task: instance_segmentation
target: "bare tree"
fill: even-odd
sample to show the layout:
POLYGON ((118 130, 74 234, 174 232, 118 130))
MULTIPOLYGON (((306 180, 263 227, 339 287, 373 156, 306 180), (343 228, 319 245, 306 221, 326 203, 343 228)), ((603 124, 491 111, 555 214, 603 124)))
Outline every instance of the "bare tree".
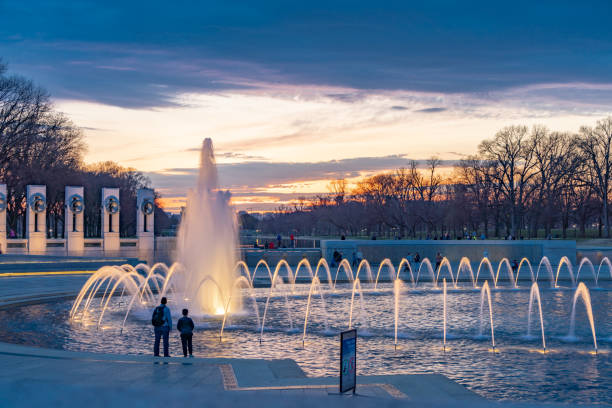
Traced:
POLYGON ((608 212, 608 207, 610 191, 610 186, 612 174, 612 116, 598 121, 595 127, 591 127, 583 126, 580 130, 580 137, 578 145, 587 163, 585 171, 582 173, 584 182, 590 186, 601 201, 601 215, 605 229, 605 236, 610 239, 610 228, 608 212))
POLYGON ((536 162, 534 156, 533 138, 528 137, 527 126, 510 126, 504 128, 497 133, 493 139, 483 141, 479 146, 479 151, 483 158, 491 162, 495 170, 492 174, 494 182, 498 184, 499 190, 503 195, 510 211, 510 227, 512 236, 516 237, 519 224, 519 218, 522 214, 528 195, 532 189, 531 181, 536 175, 536 162))

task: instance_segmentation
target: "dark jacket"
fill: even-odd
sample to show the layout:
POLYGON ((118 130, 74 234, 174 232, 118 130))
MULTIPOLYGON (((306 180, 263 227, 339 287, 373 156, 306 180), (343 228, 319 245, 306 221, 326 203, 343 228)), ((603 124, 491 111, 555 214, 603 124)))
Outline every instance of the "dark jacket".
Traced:
POLYGON ((178 321, 177 326, 177 330, 182 334, 191 334, 193 333, 194 325, 193 321, 190 317, 182 316, 178 321))

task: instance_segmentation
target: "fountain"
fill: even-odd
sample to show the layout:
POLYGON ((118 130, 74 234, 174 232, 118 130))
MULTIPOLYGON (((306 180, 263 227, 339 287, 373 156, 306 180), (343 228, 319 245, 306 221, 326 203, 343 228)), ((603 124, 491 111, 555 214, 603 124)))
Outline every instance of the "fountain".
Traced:
MULTIPOLYGON (((453 360, 452 370, 468 370, 463 375, 476 381, 488 370, 506 370, 511 379, 520 377, 520 388, 546 384, 550 378, 530 375, 536 370, 545 370, 563 378, 579 376, 588 369, 589 360, 574 359, 569 367, 562 364, 572 352, 577 356, 591 353, 595 362, 608 358, 610 340, 607 301, 611 287, 608 275, 611 263, 606 257, 597 266, 583 260, 571 271, 567 259, 562 262, 563 270, 543 257, 536 270, 527 259, 522 259, 517 270, 513 272, 507 260, 492 263, 487 257, 473 262, 465 256, 456 262, 445 259, 435 271, 427 257, 412 271, 404 258, 382 260, 373 266, 365 259, 355 266, 343 261, 331 268, 323 257, 315 263, 304 258, 292 265, 283 259, 272 265, 262 260, 251 265, 237 260, 226 275, 228 286, 223 286, 223 276, 207 272, 206 262, 191 281, 196 283, 191 292, 184 292, 184 282, 192 271, 180 261, 173 264, 107 266, 94 273, 82 288, 70 311, 71 344, 84 335, 83 347, 117 347, 117 352, 142 353, 149 349, 150 338, 140 335, 150 329, 150 312, 161 296, 167 296, 174 314, 185 303, 200 312, 198 298, 211 297, 223 300, 217 316, 207 312, 194 316, 201 352, 213 357, 295 358, 300 363, 322 365, 327 356, 319 350, 329 348, 335 334, 342 330, 358 327, 364 353, 373 363, 374 370, 384 366, 402 367, 403 355, 410 355, 411 361, 434 365, 440 356, 432 345, 442 337, 442 353, 453 360), (542 360, 537 356, 526 357, 521 353, 534 351, 525 344, 541 337, 542 360), (480 353, 492 351, 500 358, 483 363, 480 353), (390 358, 383 350, 392 344, 397 358, 390 358), (585 318, 581 312, 578 300, 584 304, 585 318), (123 336, 111 332, 124 328, 123 336), (449 327, 454 316, 462 316, 449 327), (590 294, 587 285, 598 289, 590 294), (532 325, 539 318, 539 330, 532 325)), ((506 386, 519 386, 500 376, 497 381, 506 386)))
POLYGON ((443 348, 446 353, 446 337, 447 327, 446 329, 447 323, 447 285, 445 277, 443 280, 443 348))
POLYGON ((575 292, 573 299, 571 315, 570 322, 570 327, 567 339, 575 339, 575 316, 577 300, 581 298, 585 306, 590 327, 594 346, 594 351, 597 352, 598 348, 592 306, 590 294, 587 288, 583 282, 580 282, 575 292))
POLYGON ((489 311, 489 315, 491 334, 491 341, 493 350, 495 350, 495 341, 493 319, 493 313, 491 297, 491 292, 487 281, 486 280, 481 290, 480 311, 480 323, 479 328, 478 337, 483 337, 484 319, 484 311, 485 295, 488 302, 489 311))
POLYGON ((530 296, 528 312, 528 316, 527 331, 526 338, 531 338, 531 326, 532 312, 533 302, 535 298, 538 303, 538 307, 540 322, 542 341, 543 350, 546 351, 546 345, 544 329, 544 323, 542 310, 542 306, 539 288, 537 282, 533 282, 530 292, 530 296))
MULTIPOLYGON (((229 202, 229 193, 219 190, 217 172, 213 149, 212 140, 207 137, 202 145, 198 183, 195 190, 189 191, 186 206, 178 233, 177 248, 177 259, 187 272, 176 277, 176 287, 184 303, 196 312, 221 315, 225 313, 225 303, 231 295, 232 287, 237 275, 235 275, 235 265, 237 261, 237 231, 234 211, 229 202)), ((240 307, 239 297, 235 297, 228 311, 237 311, 240 307)))

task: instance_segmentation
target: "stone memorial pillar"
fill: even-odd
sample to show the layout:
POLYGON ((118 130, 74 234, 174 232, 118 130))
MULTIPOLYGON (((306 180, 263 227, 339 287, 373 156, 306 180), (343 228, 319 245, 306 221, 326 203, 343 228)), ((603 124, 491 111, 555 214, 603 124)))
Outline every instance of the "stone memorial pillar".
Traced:
POLYGON ((27 200, 26 223, 27 227, 26 232, 26 237, 28 240, 28 252, 42 254, 46 252, 46 234, 46 186, 42 185, 27 185, 27 200))
POLYGON ((5 254, 7 251, 7 236, 6 219, 7 197, 7 188, 6 184, 0 184, 0 253, 5 254))
POLYGON ((139 189, 137 192, 137 227, 138 249, 141 251, 154 251, 154 213, 155 207, 153 190, 149 189, 139 189))
POLYGON ((84 250, 84 187, 65 186, 65 232, 66 248, 69 253, 78 254, 82 253, 84 250))
POLYGON ((119 251, 120 247, 119 233, 120 229, 119 220, 120 213, 119 188, 102 188, 102 193, 101 200, 102 204, 101 208, 102 226, 103 250, 107 252, 119 251))

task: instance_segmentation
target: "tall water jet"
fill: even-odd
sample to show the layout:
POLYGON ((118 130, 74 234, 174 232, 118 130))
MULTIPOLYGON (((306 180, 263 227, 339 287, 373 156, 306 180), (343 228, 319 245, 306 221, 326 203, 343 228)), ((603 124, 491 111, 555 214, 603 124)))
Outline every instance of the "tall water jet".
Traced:
POLYGON ((394 348, 397 349, 398 339, 398 329, 400 296, 401 292, 402 285, 402 281, 399 279, 395 279, 393 283, 394 301, 394 348))
POLYGON ((592 309, 591 299, 589 291, 582 281, 580 282, 574 294, 571 314, 570 323, 570 327, 569 332, 567 338, 575 338, 575 318, 576 306, 578 298, 582 298, 584 304, 586 309, 587 316, 591 330, 594 346, 595 353, 598 350, 596 332, 595 333, 594 319, 592 309))
POLYGON ((542 308, 539 287, 537 282, 533 282, 530 292, 530 296, 528 312, 527 337, 531 337, 531 319, 533 303, 534 299, 536 299, 538 303, 538 307, 539 313, 543 349, 545 352, 546 348, 544 326, 542 308))
MULTIPOLYGON (((237 260, 237 228, 234 210, 231 206, 229 193, 219 190, 217 172, 213 149, 212 140, 207 137, 202 144, 199 177, 196 189, 188 191, 187 203, 178 232, 177 253, 178 261, 184 266, 186 273, 176 276, 177 283, 176 287, 180 294, 180 299, 187 299, 186 303, 197 313, 223 315, 226 310, 226 302, 230 298, 233 284, 238 275, 235 267, 237 260), (209 284, 198 291, 199 282, 207 280, 215 283, 219 290, 209 284)), ((240 308, 240 296, 233 296, 228 311, 233 312, 240 308)))
POLYGON ((492 305, 490 288, 486 280, 481 290, 480 315, 479 337, 483 336, 484 321, 483 310, 484 312, 485 294, 488 301, 489 311, 489 316, 491 331, 491 337, 492 347, 495 351, 495 342, 494 333, 493 316, 492 305))
POLYGON ((443 280, 443 348, 446 353, 446 337, 447 315, 447 285, 445 277, 443 280))

